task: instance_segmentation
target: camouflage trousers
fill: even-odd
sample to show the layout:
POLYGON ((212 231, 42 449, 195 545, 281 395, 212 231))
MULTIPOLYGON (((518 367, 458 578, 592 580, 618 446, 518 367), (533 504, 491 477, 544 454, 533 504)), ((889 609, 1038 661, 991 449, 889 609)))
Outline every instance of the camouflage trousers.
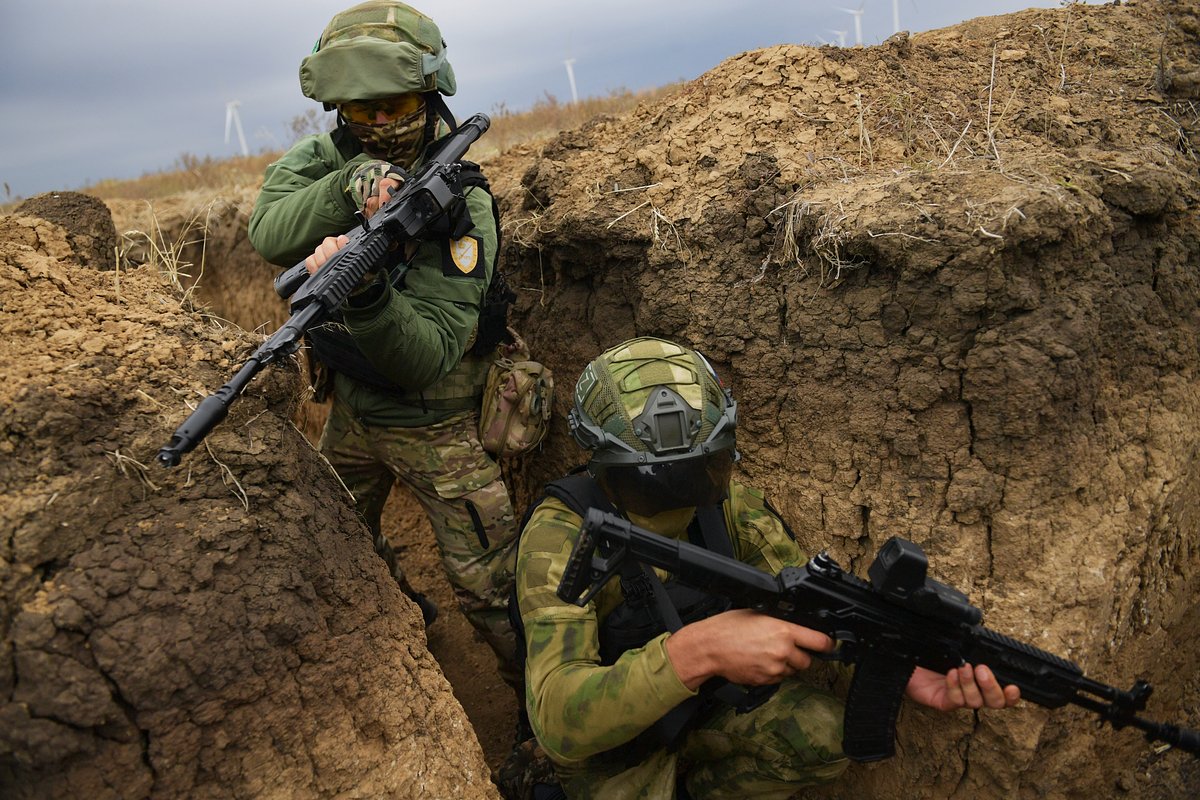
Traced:
POLYGON ((844 771, 848 763, 841 751, 843 704, 837 697, 797 680, 785 681, 766 703, 743 715, 724 705, 705 723, 688 734, 676 753, 661 748, 633 768, 603 765, 603 758, 588 760, 580 770, 556 768, 570 800, 668 800, 676 796, 676 782, 682 777, 693 800, 717 800, 750 798, 784 800, 803 788, 831 782, 844 771))
POLYGON ((394 551, 381 529, 381 514, 392 487, 398 481, 411 490, 431 522, 444 569, 463 614, 497 655, 501 677, 514 689, 524 684, 515 664, 515 636, 507 615, 507 603, 514 574, 517 534, 512 504, 497 463, 483 450, 478 437, 478 412, 465 412, 433 425, 413 428, 365 426, 335 396, 320 442, 320 449, 354 497, 356 507, 372 532, 374 547, 406 594, 413 593, 394 551))

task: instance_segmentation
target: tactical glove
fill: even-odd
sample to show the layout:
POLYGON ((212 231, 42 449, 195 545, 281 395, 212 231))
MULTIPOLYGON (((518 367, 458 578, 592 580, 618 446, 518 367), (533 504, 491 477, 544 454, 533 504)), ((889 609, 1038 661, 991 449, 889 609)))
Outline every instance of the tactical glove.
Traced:
POLYGON ((408 176, 403 170, 383 160, 372 160, 364 163, 352 173, 346 191, 350 196, 358 210, 364 211, 367 199, 379 194, 379 183, 385 179, 392 179, 402 184, 408 176))

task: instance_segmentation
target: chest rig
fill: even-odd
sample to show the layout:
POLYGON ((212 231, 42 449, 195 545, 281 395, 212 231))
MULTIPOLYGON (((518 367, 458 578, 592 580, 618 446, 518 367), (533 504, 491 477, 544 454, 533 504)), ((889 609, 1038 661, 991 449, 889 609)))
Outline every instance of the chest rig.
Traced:
MULTIPOLYGON (((611 666, 624 652, 641 647, 664 632, 673 632, 687 624, 701 620, 730 609, 731 605, 727 599, 670 579, 664 582, 650 566, 625 560, 618 577, 623 599, 598 625, 601 666, 611 666)), ((648 752, 662 748, 677 750, 689 731, 701 725, 724 704, 744 713, 758 707, 774 693, 776 686, 743 688, 720 678, 712 678, 703 685, 696 696, 686 699, 631 741, 600 754, 596 758, 631 766, 643 760, 648 752)), ((590 508, 619 513, 587 472, 579 472, 546 484, 545 495, 558 499, 582 517, 590 508)), ((698 508, 687 530, 689 542, 729 558, 736 558, 721 505, 698 508)), ((535 508, 534 504, 522 525, 522 529, 535 508)))

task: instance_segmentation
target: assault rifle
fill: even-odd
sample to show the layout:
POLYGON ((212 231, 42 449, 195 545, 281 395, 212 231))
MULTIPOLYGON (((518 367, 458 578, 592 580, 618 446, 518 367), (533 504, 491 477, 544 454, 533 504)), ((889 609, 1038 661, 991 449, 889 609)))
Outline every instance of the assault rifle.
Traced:
POLYGON ((158 453, 157 460, 163 467, 177 466, 183 454, 192 450, 225 418, 232 403, 239 397, 253 377, 268 365, 297 351, 305 331, 329 319, 366 274, 376 270, 397 247, 422 235, 447 214, 455 214, 465 209, 458 178, 462 166, 459 162, 469 148, 490 126, 490 118, 478 113, 461 124, 418 171, 369 219, 359 213, 360 226, 347 233, 350 242, 338 251, 311 277, 302 262, 280 274, 273 285, 281 297, 290 297, 290 319, 265 341, 231 380, 201 402, 158 453))
POLYGON ((895 723, 905 689, 916 665, 942 673, 966 663, 988 665, 1001 685, 1018 685, 1023 698, 1052 709, 1071 703, 1095 712, 1117 729, 1131 725, 1144 731, 1148 740, 1163 742, 1200 757, 1200 732, 1139 718, 1153 687, 1139 679, 1128 692, 1088 679, 1077 664, 981 626, 982 613, 958 590, 927 577, 927 557, 918 545, 895 536, 883 545, 868 571, 869 583, 845 571, 825 552, 800 567, 786 567, 776 576, 686 542, 673 540, 635 526, 620 517, 590 508, 556 594, 563 600, 584 607, 628 560, 667 570, 680 582, 730 598, 736 606, 748 608, 826 633, 841 644, 836 659, 855 665, 845 710, 843 750, 854 761, 875 761, 893 756, 895 723))

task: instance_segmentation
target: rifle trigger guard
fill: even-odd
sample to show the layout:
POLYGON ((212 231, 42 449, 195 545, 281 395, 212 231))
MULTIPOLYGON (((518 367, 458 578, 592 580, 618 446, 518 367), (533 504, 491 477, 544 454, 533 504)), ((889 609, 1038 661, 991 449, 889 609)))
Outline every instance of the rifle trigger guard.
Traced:
POLYGON ((842 663, 851 664, 856 662, 858 655, 858 640, 852 632, 846 631, 837 631, 829 633, 835 644, 835 648, 832 652, 826 653, 813 652, 809 654, 816 660, 833 663, 842 663))

